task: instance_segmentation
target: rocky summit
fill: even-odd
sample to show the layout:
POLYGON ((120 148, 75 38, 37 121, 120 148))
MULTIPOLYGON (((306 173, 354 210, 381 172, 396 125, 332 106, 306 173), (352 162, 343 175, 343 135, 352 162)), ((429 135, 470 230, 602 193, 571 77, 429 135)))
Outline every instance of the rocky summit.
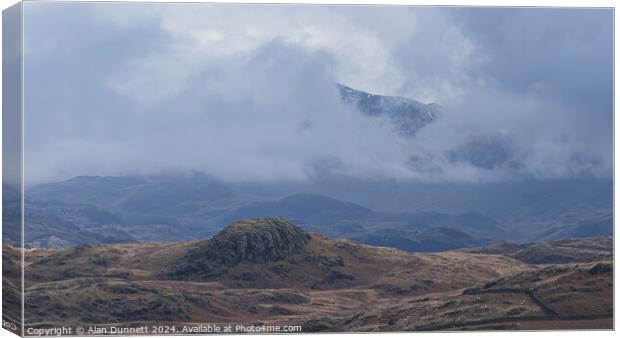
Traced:
POLYGON ((206 254, 208 259, 228 266, 233 266, 242 261, 257 262, 268 262, 280 260, 292 253, 304 247, 310 239, 310 235, 299 227, 290 223, 282 218, 255 218, 234 223, 230 225, 207 242, 206 254))

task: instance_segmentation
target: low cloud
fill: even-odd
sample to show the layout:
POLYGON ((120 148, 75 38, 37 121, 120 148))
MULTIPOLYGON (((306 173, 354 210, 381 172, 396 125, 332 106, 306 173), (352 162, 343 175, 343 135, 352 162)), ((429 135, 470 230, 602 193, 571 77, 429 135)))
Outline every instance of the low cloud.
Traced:
POLYGON ((151 174, 171 170, 198 170, 227 181, 305 180, 327 171, 362 178, 479 182, 527 177, 552 178, 590 175, 610 177, 612 144, 610 83, 611 68, 606 13, 568 10, 576 25, 566 26, 556 10, 532 17, 515 10, 498 13, 506 20, 497 23, 495 14, 482 10, 461 10, 434 8, 316 6, 257 6, 190 4, 35 4, 26 6, 26 69, 27 97, 26 174, 30 183, 66 178, 77 175, 151 174), (336 82, 374 93, 406 96, 443 105, 442 115, 412 138, 402 136, 386 118, 366 116, 340 101, 336 82), (561 73, 575 68, 575 84, 566 84, 570 76, 561 73), (499 27, 491 33, 484 29, 485 20, 499 27), (573 57, 549 58, 554 54, 581 53, 573 57), (522 46, 543 49, 537 54, 522 46), (525 33, 517 28, 523 25, 530 27, 525 33), (531 66, 518 60, 526 56, 531 66), (584 67, 595 73, 587 76, 584 67))

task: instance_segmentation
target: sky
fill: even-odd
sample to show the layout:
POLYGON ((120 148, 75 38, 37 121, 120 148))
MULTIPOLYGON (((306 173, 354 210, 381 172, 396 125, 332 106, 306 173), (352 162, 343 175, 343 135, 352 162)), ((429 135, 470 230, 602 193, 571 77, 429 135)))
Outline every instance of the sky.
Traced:
POLYGON ((24 3, 25 169, 27 184, 60 180, 79 175, 146 175, 195 169, 225 181, 257 181, 308 180, 327 169, 346 176, 374 179, 475 182, 533 177, 547 179, 588 176, 611 177, 613 133, 612 10, 606 9, 365 6, 254 5, 131 3, 56 3, 30 2, 24 3), (410 139, 398 134, 387 120, 367 117, 340 101, 336 82, 374 94, 401 96, 442 106, 441 116, 410 139), (495 167, 482 167, 456 159, 482 141, 501 145, 510 159, 495 167))

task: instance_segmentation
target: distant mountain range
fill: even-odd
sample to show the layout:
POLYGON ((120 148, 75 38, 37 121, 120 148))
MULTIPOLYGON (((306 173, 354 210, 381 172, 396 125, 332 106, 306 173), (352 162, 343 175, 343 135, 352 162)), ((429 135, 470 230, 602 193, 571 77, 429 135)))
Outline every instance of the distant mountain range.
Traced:
POLYGON ((391 246, 410 251, 437 251, 485 243, 490 240, 475 239, 458 229, 467 229, 473 233, 498 234, 503 233, 494 220, 474 212, 455 216, 443 213, 413 212, 406 213, 378 212, 354 203, 345 202, 319 194, 299 193, 272 200, 262 199, 225 188, 222 184, 199 174, 195 176, 168 178, 146 178, 80 177, 67 181, 34 187, 27 192, 26 218, 27 222, 26 240, 31 246, 60 247, 80 243, 106 243, 140 241, 165 241, 194 239, 211 235, 229 223, 242 219, 256 217, 284 217, 302 225, 307 229, 331 236, 344 237, 375 245, 391 246), (117 189, 109 189, 110 181, 117 189))
MULTIPOLYGON (((355 183, 355 189, 348 190, 331 183, 331 179, 287 186, 283 185, 225 184, 199 172, 186 175, 150 177, 111 177, 83 176, 64 181, 34 186, 26 190, 26 242, 28 246, 63 247, 81 243, 113 243, 139 241, 163 241, 188 240, 211 236, 228 224, 243 219, 257 217, 283 217, 302 226, 307 230, 338 238, 347 238, 372 245, 393 247, 408 251, 440 251, 506 241, 515 242, 611 235, 613 230, 611 199, 611 185, 609 181, 542 181, 477 185, 440 184, 432 185, 405 183, 393 188, 389 182, 355 183), (391 210, 381 207, 396 199, 410 208, 397 205, 391 210), (367 201, 365 207, 357 201, 367 201)), ((17 234, 6 232, 4 236, 9 243, 18 239, 17 234)))

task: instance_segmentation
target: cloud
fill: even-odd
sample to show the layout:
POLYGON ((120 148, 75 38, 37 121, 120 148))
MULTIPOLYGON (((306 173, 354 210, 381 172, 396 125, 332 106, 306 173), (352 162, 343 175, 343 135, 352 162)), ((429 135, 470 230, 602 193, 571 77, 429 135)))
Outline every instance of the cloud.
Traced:
POLYGON ((308 49, 277 39, 248 53, 220 60, 211 67, 190 75, 185 80, 184 89, 173 98, 152 102, 145 109, 140 98, 134 109, 123 116, 109 115, 86 134, 78 122, 64 121, 71 124, 73 137, 65 136, 34 147, 30 153, 38 165, 30 169, 32 177, 47 175, 50 169, 67 168, 75 173, 103 174, 122 173, 148 174, 160 170, 181 169, 201 169, 216 177, 227 180, 299 180, 314 175, 317 168, 329 163, 334 171, 349 175, 366 177, 387 176, 401 177, 410 174, 405 163, 408 155, 402 142, 396 139, 392 126, 385 122, 361 116, 354 108, 341 104, 331 70, 331 58, 327 52, 308 49))
POLYGON ((397 36, 407 34, 415 25, 415 15, 409 11, 396 8, 365 8, 310 6, 228 5, 191 4, 161 5, 154 4, 136 7, 120 15, 113 9, 102 12, 106 19, 120 27, 130 27, 136 18, 156 18, 158 27, 167 37, 164 45, 132 60, 112 75, 108 83, 120 93, 132 96, 144 103, 153 102, 174 96, 183 90, 185 81, 193 73, 210 68, 220 60, 251 52, 275 39, 313 50, 324 50, 332 56, 331 70, 339 81, 370 92, 386 93, 397 90, 404 81, 403 73, 391 62, 391 51, 394 45, 400 42, 397 36), (372 13, 383 15, 378 19, 393 20, 390 24, 368 25, 365 19, 371 18, 372 13), (403 31, 395 34, 395 24, 403 31), (383 39, 388 35, 392 39, 383 39))
MULTIPOLYGON (((503 164, 490 170, 473 171, 483 176, 513 177, 532 176, 542 178, 573 177, 582 175, 611 176, 612 160, 613 111, 612 44, 612 12, 604 9, 562 9, 418 8, 416 12, 419 22, 418 28, 408 44, 402 46, 395 55, 404 73, 411 75, 400 92, 415 96, 425 95, 424 88, 428 89, 445 108, 444 118, 423 132, 418 143, 425 152, 450 163, 445 155, 450 153, 475 139, 500 139, 509 142, 510 156, 503 164)), ((450 166, 444 163, 438 167, 448 171, 450 166)))
POLYGON ((610 11, 568 10, 506 10, 356 6, 222 5, 201 4, 49 4, 35 3, 26 5, 27 166, 27 179, 34 183, 84 174, 110 175, 145 174, 174 169, 203 171, 218 178, 234 181, 304 180, 327 171, 354 177, 476 182, 524 177, 555 178, 585 175, 610 176, 612 143, 610 11), (388 120, 364 116, 341 102, 335 84, 339 82, 374 93, 406 96, 443 105, 442 116, 411 139, 398 134, 388 120))

